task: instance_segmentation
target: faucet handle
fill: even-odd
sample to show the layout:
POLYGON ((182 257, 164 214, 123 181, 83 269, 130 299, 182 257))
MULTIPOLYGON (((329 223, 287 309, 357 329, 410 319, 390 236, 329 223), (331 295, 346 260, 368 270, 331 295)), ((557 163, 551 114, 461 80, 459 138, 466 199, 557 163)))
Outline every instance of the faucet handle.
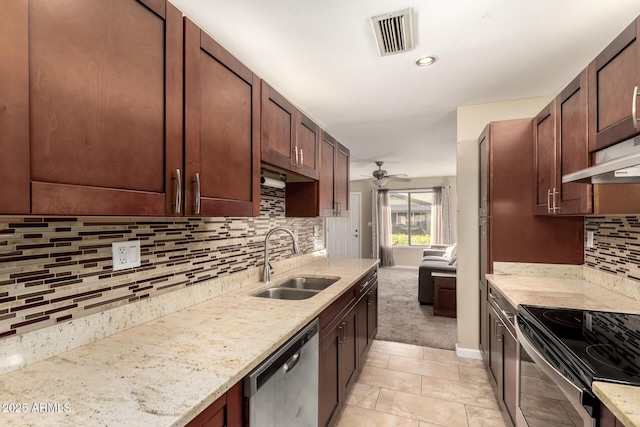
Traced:
POLYGON ((275 272, 275 271, 271 265, 272 264, 268 263, 268 266, 270 274, 274 274, 275 272))

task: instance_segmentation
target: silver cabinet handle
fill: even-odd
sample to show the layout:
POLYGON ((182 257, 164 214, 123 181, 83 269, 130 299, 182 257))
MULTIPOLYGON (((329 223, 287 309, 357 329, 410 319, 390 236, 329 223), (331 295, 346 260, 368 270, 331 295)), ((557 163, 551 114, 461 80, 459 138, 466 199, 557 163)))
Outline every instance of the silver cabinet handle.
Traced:
POLYGON ((195 204, 193 205, 195 213, 196 214, 200 214, 201 208, 201 189, 200 182, 199 173, 195 173, 195 178, 192 182, 196 183, 195 184, 195 204))
POLYGON ((637 106, 638 89, 638 85, 634 87, 632 102, 632 118, 634 126, 634 130, 638 130, 637 106))
POLYGON ((503 327, 502 323, 498 320, 496 326, 496 337, 498 342, 502 342, 502 336, 499 329, 503 327))
POLYGON ((551 214, 551 189, 548 189, 547 194, 547 202, 548 214, 551 214))
POLYGON ((559 194, 559 190, 558 192, 556 188, 553 188, 552 197, 553 195, 553 212, 555 215, 556 211, 557 211, 561 209, 561 207, 557 206, 557 197, 559 194))
POLYGON ((175 213, 177 214, 181 213, 181 203, 182 193, 181 186, 182 188, 181 180, 181 176, 180 169, 176 169, 175 176, 171 177, 176 180, 176 190, 175 195, 176 193, 175 204, 175 213))
POLYGON ((301 169, 303 167, 304 161, 303 151, 301 147, 299 151, 300 153, 300 163, 299 168, 301 169))
POLYGON ((294 149, 295 157, 295 167, 298 168, 298 148, 296 145, 294 149))

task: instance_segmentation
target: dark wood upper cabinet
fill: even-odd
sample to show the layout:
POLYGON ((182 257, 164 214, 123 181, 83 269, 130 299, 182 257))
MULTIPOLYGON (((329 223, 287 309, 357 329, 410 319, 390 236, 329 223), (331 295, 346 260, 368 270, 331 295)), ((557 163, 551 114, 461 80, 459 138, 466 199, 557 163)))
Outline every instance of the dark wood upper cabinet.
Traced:
POLYGON ((640 133, 632 115, 632 105, 638 106, 638 100, 634 95, 640 86, 640 18, 637 18, 597 56, 589 66, 589 127, 590 147, 591 151, 604 148, 614 143, 631 137, 640 133))
POLYGON ((286 215, 294 217, 341 216, 348 216, 349 186, 349 166, 350 152, 334 138, 323 130, 319 147, 319 180, 314 182, 292 182, 287 184, 286 215))
POLYGON ((298 166, 298 173, 313 179, 319 179, 319 159, 321 131, 320 127, 305 115, 298 111, 296 123, 296 145, 294 153, 297 147, 297 153, 299 157, 298 166))
POLYGON ((260 143, 260 79, 191 21, 185 17, 185 177, 185 210, 187 215, 218 216, 259 216, 260 143))
POLYGON ((70 0, 65 2, 23 1, 2 3, 0 38, 7 43, 0 61, 0 93, 7 108, 0 112, 1 130, 0 148, 3 152, 0 173, 2 205, 0 213, 87 215, 98 214, 129 215, 164 215, 176 213, 176 172, 182 169, 182 14, 166 1, 124 0, 116 2, 88 2, 81 0, 70 0))
POLYGON ((539 113, 534 119, 534 157, 535 161, 534 170, 534 214, 554 214, 553 205, 553 199, 557 190, 556 176, 556 105, 555 99, 539 113))
POLYGON ((0 213, 9 214, 30 213, 29 128, 29 70, 28 3, 24 1, 4 1, 0 6, 0 72, 0 97, 2 104, 0 111, 0 179, 0 213))
POLYGON ((339 143, 336 155, 334 177, 334 189, 335 199, 338 205, 337 216, 344 216, 348 215, 349 203, 349 172, 350 152, 346 147, 339 143))
POLYGON ((587 69, 580 73, 556 98, 535 117, 534 122, 535 171, 534 190, 534 214, 539 215, 576 215, 593 213, 592 203, 591 186, 577 183, 562 183, 562 176, 589 166, 588 117, 588 104, 587 69))
POLYGON ((337 155, 338 147, 338 142, 332 136, 323 131, 322 136, 320 152, 320 171, 319 194, 319 213, 323 216, 332 216, 336 207, 334 194, 335 188, 335 159, 337 155))
POLYGON ((301 112, 292 104, 265 82, 262 80, 262 132, 261 149, 262 161, 285 170, 313 179, 318 179, 318 172, 320 133, 320 127, 301 112))
POLYGON ((349 188, 349 171, 350 151, 329 134, 323 131, 320 153, 320 163, 319 212, 321 216, 344 216, 348 215, 349 188))
POLYGON ((479 140, 486 136, 489 163, 487 167, 488 173, 489 211, 491 215, 486 217, 486 223, 480 223, 480 233, 486 232, 487 236, 481 236, 481 241, 486 242, 487 248, 486 271, 491 272, 494 261, 569 264, 581 265, 584 261, 583 247, 584 228, 583 219, 577 216, 555 217, 535 216, 532 207, 536 174, 534 167, 533 120, 528 119, 491 122, 479 140))
POLYGON ((557 131, 556 140, 556 173, 555 186, 559 192, 556 196, 557 206, 556 213, 562 215, 589 214, 593 212, 592 199, 592 186, 575 183, 562 183, 562 176, 589 167, 590 163, 588 131, 588 99, 587 68, 582 73, 573 80, 556 98, 557 131))
POLYGON ((262 81, 262 93, 261 97, 262 109, 262 128, 261 151, 262 161, 287 170, 297 170, 297 155, 294 151, 296 143, 296 121, 297 109, 287 100, 264 81, 262 81))

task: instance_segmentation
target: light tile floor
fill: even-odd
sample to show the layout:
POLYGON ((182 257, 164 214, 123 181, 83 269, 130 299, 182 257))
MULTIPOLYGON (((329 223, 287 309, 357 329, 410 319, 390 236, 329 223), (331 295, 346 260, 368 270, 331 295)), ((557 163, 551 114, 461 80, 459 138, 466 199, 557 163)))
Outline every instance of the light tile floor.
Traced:
POLYGON ((337 427, 422 427, 445 426, 485 427, 506 427, 487 372, 482 361, 457 357, 454 351, 437 349, 406 344, 381 341, 374 341, 362 372, 350 392, 344 409, 336 424, 337 427))

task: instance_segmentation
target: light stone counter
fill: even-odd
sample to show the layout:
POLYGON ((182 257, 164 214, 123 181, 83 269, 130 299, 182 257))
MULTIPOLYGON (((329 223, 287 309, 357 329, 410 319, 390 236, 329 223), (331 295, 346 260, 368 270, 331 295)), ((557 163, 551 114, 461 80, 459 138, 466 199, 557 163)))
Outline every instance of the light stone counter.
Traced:
POLYGON ((75 349, 0 376, 0 426, 63 426, 76 425, 177 426, 185 424, 222 395, 301 328, 309 322, 376 264, 378 260, 319 258, 308 264, 272 277, 271 285, 258 282, 75 349), (250 296, 254 292, 296 275, 337 276, 342 279, 309 299, 296 301, 267 299, 250 296))
MULTIPOLYGON (((569 278, 529 277, 506 275, 487 275, 490 284, 496 287, 515 308, 519 304, 527 304, 544 306, 622 312, 636 314, 640 314, 640 302, 627 296, 621 294, 583 279, 569 278)), ((626 386, 611 383, 595 382, 591 385, 595 394, 626 427, 640 427, 640 387, 626 386)), ((605 282, 602 286, 610 286, 605 282)), ((615 276, 609 279, 614 280, 615 276)))
POLYGON ((627 313, 640 314, 640 302, 585 280, 570 278, 529 277, 505 275, 487 275, 489 282, 499 290, 514 307, 520 304, 525 304, 554 307, 621 312, 627 313))

